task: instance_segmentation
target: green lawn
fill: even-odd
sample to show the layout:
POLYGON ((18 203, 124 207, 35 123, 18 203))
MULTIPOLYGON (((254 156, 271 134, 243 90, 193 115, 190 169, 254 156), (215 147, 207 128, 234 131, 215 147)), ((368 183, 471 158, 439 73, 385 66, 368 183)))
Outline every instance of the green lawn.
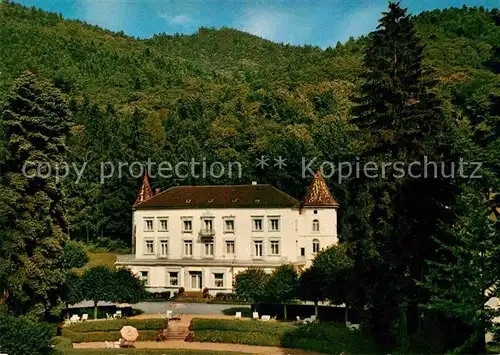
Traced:
POLYGON ((95 266, 100 265, 104 265, 113 268, 115 267, 114 263, 115 263, 117 256, 121 253, 113 252, 91 252, 87 250, 87 254, 89 257, 89 261, 86 265, 79 269, 77 269, 77 274, 82 274, 86 270, 95 266))
POLYGON ((297 326, 293 323, 279 322, 263 322, 257 321, 200 319, 196 318, 192 320, 190 328, 194 333, 193 341, 206 342, 232 343, 252 345, 271 346, 279 346, 314 351, 322 353, 340 353, 344 352, 354 354, 365 353, 378 353, 377 349, 373 344, 369 335, 358 331, 350 331, 342 324, 322 322, 318 324, 297 326))

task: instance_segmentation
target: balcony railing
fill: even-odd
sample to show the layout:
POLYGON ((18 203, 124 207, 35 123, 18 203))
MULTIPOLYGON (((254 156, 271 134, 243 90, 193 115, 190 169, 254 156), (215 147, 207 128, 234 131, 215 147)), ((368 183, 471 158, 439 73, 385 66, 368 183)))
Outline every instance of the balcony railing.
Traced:
POLYGON ((213 229, 208 229, 202 228, 199 233, 199 236, 202 237, 206 238, 207 237, 214 237, 215 235, 215 230, 213 229))

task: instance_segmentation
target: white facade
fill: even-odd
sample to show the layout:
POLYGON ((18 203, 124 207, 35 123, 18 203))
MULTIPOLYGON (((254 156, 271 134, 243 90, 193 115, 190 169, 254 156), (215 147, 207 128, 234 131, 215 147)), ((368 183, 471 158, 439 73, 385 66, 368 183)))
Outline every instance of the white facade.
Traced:
POLYGON ((133 228, 135 235, 133 243, 134 254, 118 257, 117 266, 126 266, 143 278, 149 291, 156 292, 169 290, 173 292, 182 287, 187 291, 200 291, 207 287, 212 294, 219 292, 231 292, 235 274, 249 267, 261 267, 270 272, 279 265, 291 263, 299 269, 305 267, 312 259, 317 251, 337 243, 337 210, 331 206, 291 207, 267 207, 171 208, 166 206, 159 208, 135 209, 133 213, 133 228))

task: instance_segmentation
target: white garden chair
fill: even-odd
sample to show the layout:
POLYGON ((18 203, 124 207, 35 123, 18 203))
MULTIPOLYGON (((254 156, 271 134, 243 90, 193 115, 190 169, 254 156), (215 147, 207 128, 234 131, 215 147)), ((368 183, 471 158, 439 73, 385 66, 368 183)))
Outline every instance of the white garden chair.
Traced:
POLYGON ((108 320, 112 320, 113 319, 113 315, 106 313, 106 319, 108 320))
POLYGON ((87 321, 89 316, 87 315, 89 314, 83 314, 81 320, 82 321, 87 321))
POLYGON ((257 312, 253 312, 252 318, 255 319, 259 319, 259 313, 257 312))
POLYGON ((242 312, 236 312, 235 314, 235 318, 241 318, 242 316, 242 312))

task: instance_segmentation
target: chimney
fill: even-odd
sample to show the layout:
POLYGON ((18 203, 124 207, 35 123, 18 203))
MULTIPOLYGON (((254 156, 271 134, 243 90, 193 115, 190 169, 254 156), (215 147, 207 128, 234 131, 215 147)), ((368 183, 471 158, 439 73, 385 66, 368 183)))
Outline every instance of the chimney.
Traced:
POLYGON ((155 195, 157 195, 161 192, 161 188, 156 188, 155 191, 155 195))
POLYGON ((252 181, 251 185, 252 184, 253 185, 257 185, 257 181, 252 181))

